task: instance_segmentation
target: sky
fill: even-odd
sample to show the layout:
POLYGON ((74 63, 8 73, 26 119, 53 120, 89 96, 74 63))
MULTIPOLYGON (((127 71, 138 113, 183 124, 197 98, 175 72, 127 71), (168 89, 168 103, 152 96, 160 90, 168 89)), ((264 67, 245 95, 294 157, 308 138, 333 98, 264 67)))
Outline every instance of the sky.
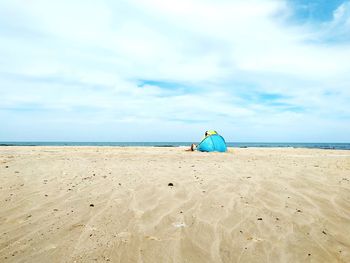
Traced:
POLYGON ((184 0, 117 0, 73 0, 0 0, 0 141, 199 141, 205 131, 211 129, 217 130, 227 141, 246 142, 350 142, 350 0, 184 0))

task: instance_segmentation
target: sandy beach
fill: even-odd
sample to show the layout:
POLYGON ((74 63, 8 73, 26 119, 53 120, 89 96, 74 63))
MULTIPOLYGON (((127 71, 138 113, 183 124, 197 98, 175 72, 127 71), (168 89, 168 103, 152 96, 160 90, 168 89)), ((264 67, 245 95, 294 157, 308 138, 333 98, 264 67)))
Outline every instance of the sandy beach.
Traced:
POLYGON ((228 153, 213 153, 185 152, 184 148, 130 147, 0 147, 0 262, 320 262, 350 262, 350 151, 282 148, 230 148, 228 153))

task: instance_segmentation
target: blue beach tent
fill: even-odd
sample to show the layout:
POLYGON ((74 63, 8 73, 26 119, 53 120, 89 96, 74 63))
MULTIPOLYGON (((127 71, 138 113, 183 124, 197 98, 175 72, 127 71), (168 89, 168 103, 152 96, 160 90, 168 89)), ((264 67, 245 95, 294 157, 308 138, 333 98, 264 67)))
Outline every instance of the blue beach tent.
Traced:
POLYGON ((224 138, 221 136, 215 131, 207 131, 206 133, 206 137, 201 141, 197 147, 198 152, 199 151, 206 152, 225 152, 227 151, 227 147, 224 138))

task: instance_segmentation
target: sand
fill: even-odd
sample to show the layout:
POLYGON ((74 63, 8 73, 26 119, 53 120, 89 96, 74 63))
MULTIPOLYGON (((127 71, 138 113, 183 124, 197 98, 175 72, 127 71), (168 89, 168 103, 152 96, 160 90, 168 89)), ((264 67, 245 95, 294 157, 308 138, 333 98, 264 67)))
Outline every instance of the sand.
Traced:
POLYGON ((0 262, 320 262, 350 262, 350 151, 280 148, 262 148, 230 149, 228 153, 213 153, 185 152, 184 148, 120 147, 0 147, 0 262))

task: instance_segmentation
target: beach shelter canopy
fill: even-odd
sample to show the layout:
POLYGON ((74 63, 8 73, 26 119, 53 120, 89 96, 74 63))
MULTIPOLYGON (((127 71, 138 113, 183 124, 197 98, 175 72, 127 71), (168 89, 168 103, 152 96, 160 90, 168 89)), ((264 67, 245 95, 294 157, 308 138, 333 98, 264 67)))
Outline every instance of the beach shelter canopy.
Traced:
POLYGON ((198 151, 207 152, 225 152, 227 151, 227 147, 224 138, 221 136, 215 131, 207 131, 206 133, 207 135, 200 143, 197 148, 198 151))

